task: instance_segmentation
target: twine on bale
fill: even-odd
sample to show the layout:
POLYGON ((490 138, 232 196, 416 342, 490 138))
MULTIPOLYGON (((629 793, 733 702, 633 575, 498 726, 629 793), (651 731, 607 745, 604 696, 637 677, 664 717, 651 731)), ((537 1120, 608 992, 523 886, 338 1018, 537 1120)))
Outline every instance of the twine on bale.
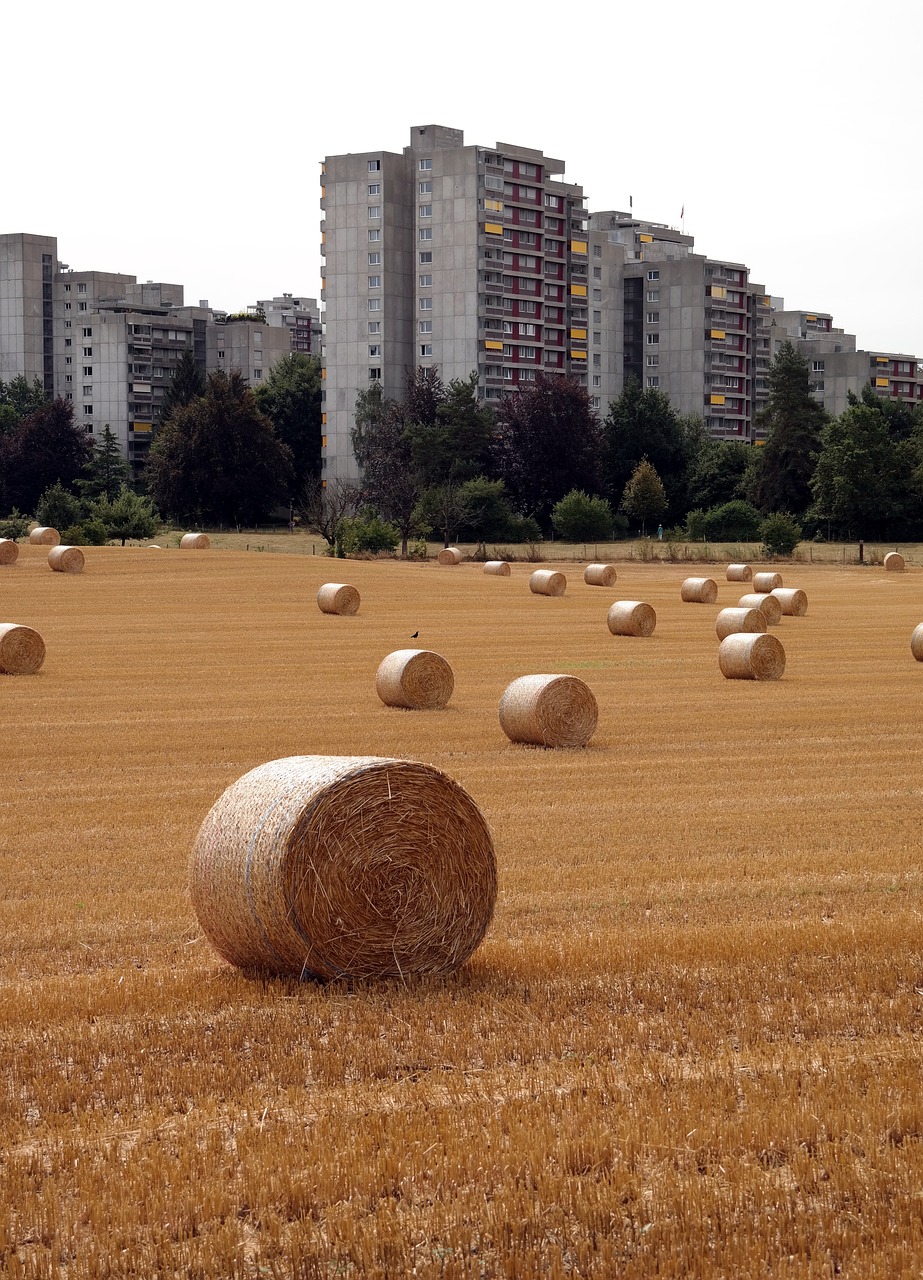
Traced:
POLYGON ((751 566, 747 564, 731 564, 727 566, 726 575, 726 579, 730 582, 750 582, 753 576, 751 566))
POLYGON ((736 633, 765 633, 767 626, 767 621, 761 610, 755 607, 749 608, 727 608, 720 611, 716 620, 716 633, 719 640, 723 640, 729 635, 736 633))
POLYGON ((451 566, 459 564, 462 560, 462 553, 458 547, 444 547, 438 554, 437 559, 439 565, 444 566, 451 566))
POLYGON ((891 571, 904 571, 905 567, 904 557, 899 552, 891 552, 885 555, 883 563, 886 570, 891 571))
POLYGON ((48 564, 53 571, 74 574, 83 572, 85 563, 85 556, 79 547, 64 545, 59 545, 52 548, 48 554, 48 564))
POLYGON ((781 642, 771 634, 733 633, 722 640, 719 646, 718 657, 720 672, 728 679, 749 679, 761 681, 780 679, 785 669, 785 653, 781 642))
POLYGON ((610 587, 616 583, 617 577, 615 566, 605 563, 594 563, 586 566, 584 573, 584 582, 588 585, 610 587))
POLYGON ((923 662, 923 623, 916 626, 912 634, 910 645, 912 654, 915 660, 919 662, 923 662))
POLYGON ((317 604, 322 613, 343 616, 352 616, 357 613, 360 603, 360 594, 354 586, 348 584, 332 583, 326 583, 321 586, 317 594, 317 604))
POLYGON ((564 574, 558 571, 548 570, 535 570, 530 577, 530 591, 534 594, 556 597, 560 597, 564 595, 566 588, 566 578, 564 574))
POLYGON ((200 925, 219 954, 242 969, 299 977, 369 979, 451 973, 466 961, 481 942, 492 917, 497 887, 493 842, 485 820, 471 797, 446 774, 418 762, 380 758, 307 756, 279 759, 255 768, 226 789, 203 822, 189 859, 191 897, 200 925))
POLYGON ((59 532, 51 527, 38 526, 29 533, 29 542, 33 545, 57 546, 61 541, 59 532))
POLYGON ((807 613, 808 601, 806 593, 802 589, 784 588, 775 588, 770 594, 780 601, 782 614, 787 616, 802 617, 807 613))
POLYGON ((430 710, 444 708, 451 697, 454 687, 454 678, 451 667, 444 657, 434 652, 420 649, 403 649, 391 653, 381 662, 376 675, 376 691, 381 701, 390 706, 413 710, 430 710))
POLYGON ((29 627, 13 623, 0 623, 0 673, 13 675, 26 674, 33 674, 39 670, 44 661, 46 653, 44 641, 38 632, 29 627))
POLYGON ((781 575, 776 572, 766 571, 757 573, 753 576, 752 587, 753 593, 768 593, 783 586, 783 580, 781 575))
POLYGON ((13 539, 0 538, 0 565, 10 565, 16 563, 19 555, 19 546, 13 539))
POLYGON ((576 676, 538 674, 519 677, 508 686, 499 703, 499 721, 504 732, 512 742, 558 748, 585 747, 596 729, 598 718, 597 702, 590 688, 576 676))
POLYGON ((738 607, 745 608, 758 608, 763 614, 768 626, 775 626, 781 621, 782 609, 781 603, 776 596, 771 593, 751 593, 742 596, 738 602, 738 607))
POLYGON ((607 617, 608 630, 614 635, 637 637, 649 637, 654 631, 656 624, 656 613, 652 606, 644 602, 626 600, 614 602, 610 607, 607 617))
POLYGON ((511 567, 509 563, 505 561, 498 560, 494 561, 487 561, 484 565, 484 573, 489 575, 509 577, 511 573, 511 567))
POLYGON ((187 533, 181 537, 179 545, 181 549, 209 549, 211 544, 208 535, 204 533, 187 533))
POLYGON ((717 598, 717 584, 713 579, 707 578, 691 577, 684 581, 681 588, 681 599, 685 602, 703 603, 710 604, 715 602, 717 598))

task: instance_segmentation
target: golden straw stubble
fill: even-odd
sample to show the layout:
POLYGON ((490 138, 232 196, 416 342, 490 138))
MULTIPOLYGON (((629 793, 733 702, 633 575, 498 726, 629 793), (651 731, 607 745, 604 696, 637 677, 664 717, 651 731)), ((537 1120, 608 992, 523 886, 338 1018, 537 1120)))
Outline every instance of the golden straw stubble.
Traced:
POLYGON ((202 928, 219 954, 241 969, 302 977, 367 979, 450 973, 466 961, 481 942, 492 917, 497 887, 494 845, 486 821, 472 798, 446 774, 424 764, 380 757, 288 757, 258 766, 228 787, 203 821, 190 858, 190 895, 202 928))
POLYGON ((0 672, 13 675, 26 674, 33 674, 41 668, 46 655, 45 644, 40 634, 30 627, 14 623, 0 623, 0 672))
POLYGON ((376 690, 381 701, 390 706, 414 710, 431 710, 445 708, 454 690, 454 678, 450 664, 438 653, 420 649, 405 649, 392 652, 381 662, 376 675, 376 690))
POLYGON ((556 748, 585 747, 596 730, 598 719, 598 706, 594 695, 585 682, 574 676, 549 674, 536 674, 519 677, 506 688, 499 705, 499 721, 504 732, 512 742, 556 748))
POLYGON ((722 640, 718 652, 719 669, 726 679, 748 679, 760 681, 781 679, 785 669, 785 653, 782 644, 774 635, 754 633, 732 633, 722 640))

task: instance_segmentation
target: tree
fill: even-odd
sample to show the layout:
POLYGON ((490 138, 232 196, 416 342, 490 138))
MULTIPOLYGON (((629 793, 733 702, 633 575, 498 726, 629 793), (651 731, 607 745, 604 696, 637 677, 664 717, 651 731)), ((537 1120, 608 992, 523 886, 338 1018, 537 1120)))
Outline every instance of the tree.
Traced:
POLYGON ((361 503, 361 494, 358 484, 339 477, 324 484, 318 476, 309 476, 303 488, 297 507, 298 512, 308 529, 317 531, 330 546, 334 544, 340 522, 355 515, 361 503))
POLYGON ((605 490, 613 505, 617 505, 623 497, 625 488, 642 459, 646 458, 661 479, 672 513, 678 519, 686 509, 685 482, 690 459, 705 436, 703 423, 697 419, 693 428, 679 417, 665 394, 657 388, 642 388, 633 377, 627 383, 619 399, 611 403, 603 425, 605 490))
POLYGON ((424 489, 420 494, 414 512, 414 523, 418 530, 440 530, 445 546, 449 546, 455 535, 465 512, 460 497, 460 487, 452 482, 424 489))
MULTIPOLYGON (((364 501, 386 520, 397 526, 401 535, 401 554, 406 555, 410 535, 420 528, 418 506, 421 491, 412 461, 412 448, 399 406, 391 404, 376 423, 363 421, 361 440, 353 433, 354 452, 362 468, 361 488, 364 501)), ((357 409, 357 429, 359 416, 357 409)))
POLYGON ((754 452, 753 447, 737 441, 724 441, 706 436, 690 461, 686 490, 686 500, 690 507, 701 507, 707 509, 744 498, 746 475, 754 452))
POLYGON ((0 470, 6 510, 14 506, 24 511, 34 511, 42 493, 57 482, 71 489, 92 451, 86 433, 74 426, 72 403, 59 398, 42 405, 19 422, 11 434, 0 441, 0 470))
POLYGON ((279 440, 270 421, 259 411, 253 394, 237 370, 229 375, 221 371, 210 374, 204 395, 173 412, 151 447, 147 464, 150 494, 158 507, 174 517, 202 524, 225 523, 238 525, 263 519, 277 502, 288 498, 293 480, 290 449, 279 440))
POLYGON ((600 423, 591 407, 587 392, 575 379, 539 374, 536 380, 502 402, 497 419, 498 445, 501 475, 518 509, 547 523, 554 504, 575 487, 592 494, 599 492, 600 423))
POLYGON ((776 512, 767 517, 760 527, 760 534, 763 544, 763 552, 768 555, 791 556, 802 536, 802 528, 799 522, 786 512, 776 512))
POLYGON ((814 503, 808 514, 835 527, 838 533, 848 536, 854 531, 863 536, 880 535, 889 524, 905 515, 908 495, 906 479, 913 450, 906 442, 895 443, 890 435, 886 418, 878 407, 856 400, 838 418, 827 422, 821 435, 820 450, 811 483, 814 503))
POLYGON ((551 521, 555 530, 563 540, 570 542, 585 542, 601 540, 611 536, 613 528, 613 513, 608 501, 599 497, 591 497, 580 490, 573 490, 555 504, 551 514, 551 521))
POLYGON ((478 375, 475 370, 465 379, 452 380, 436 407, 436 421, 427 423, 408 419, 413 463, 424 488, 460 484, 475 477, 489 474, 493 466, 495 423, 493 411, 480 405, 477 397, 478 375))
POLYGON ((319 475, 321 467, 322 415, 321 401, 322 391, 321 366, 319 357, 293 352, 280 358, 271 368, 266 379, 255 388, 256 401, 260 409, 273 422, 278 436, 289 448, 292 454, 296 492, 301 492, 309 476, 319 475))
POLYGON ((645 457, 635 468, 623 492, 621 505, 626 514, 631 518, 641 522, 642 533, 646 531, 646 520, 660 518, 667 509, 667 500, 664 487, 656 470, 645 457))
POLYGON ((172 376, 167 386, 159 411, 158 419, 161 426, 166 423, 176 410, 189 404, 206 392, 206 378, 195 359, 191 349, 186 348, 177 363, 172 376))
POLYGON ((22 375, 17 375, 7 383, 0 379, 0 436, 10 434, 22 419, 42 407, 48 399, 43 386, 37 377, 31 383, 22 375))
POLYGON ((755 480, 754 499, 763 512, 785 510, 800 514, 806 510, 812 498, 810 483, 820 445, 820 434, 826 420, 823 408, 812 396, 807 359, 797 351, 790 341, 785 341, 768 369, 769 395, 766 406, 757 417, 757 424, 766 430, 766 444, 760 449, 761 464, 755 480))
POLYGON ((107 422, 101 438, 93 443, 93 452, 85 466, 83 476, 75 482, 83 499, 89 503, 103 496, 111 501, 115 499, 123 486, 129 484, 131 477, 131 468, 123 455, 117 438, 107 422))
POLYGON ((64 530, 77 523, 81 520, 84 508, 82 503, 78 497, 59 483, 55 483, 46 489, 36 505, 36 517, 40 525, 49 526, 58 530, 64 530))
POLYGON ((123 546, 128 538, 143 539, 153 535, 160 523, 159 517, 150 500, 134 492, 124 484, 113 501, 103 494, 91 506, 91 517, 103 524, 109 538, 120 539, 123 546))
POLYGON ((702 532, 704 537, 713 541, 752 541, 758 539, 761 523, 760 513, 750 503, 737 499, 713 507, 704 514, 702 532))
POLYGON ((477 540, 479 547, 483 547, 485 540, 510 537, 515 518, 502 480, 492 480, 484 476, 479 476, 465 482, 459 489, 459 500, 463 510, 461 526, 477 540))

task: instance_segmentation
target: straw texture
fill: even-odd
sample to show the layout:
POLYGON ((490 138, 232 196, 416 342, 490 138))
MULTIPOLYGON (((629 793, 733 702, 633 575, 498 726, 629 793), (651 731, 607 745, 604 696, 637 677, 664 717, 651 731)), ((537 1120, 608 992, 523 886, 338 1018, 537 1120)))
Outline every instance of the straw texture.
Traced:
POLYGON ((746 564, 731 564, 727 566, 726 575, 726 579, 730 582, 750 582, 753 576, 751 566, 746 564))
POLYGON ((451 566, 459 564, 462 559, 462 552, 456 547, 445 547, 438 554, 438 563, 443 566, 451 566))
POLYGON ((718 653, 719 667, 723 675, 729 679, 775 680, 781 677, 785 668, 785 654, 782 644, 775 636, 768 634, 747 634, 733 633, 721 641, 718 653))
POLYGON ((716 620, 716 633, 719 640, 723 640, 729 635, 737 633, 764 633, 767 628, 766 618, 759 608, 727 608, 720 611, 716 620))
POLYGON ((55 528, 39 526, 31 531, 29 537, 30 544, 36 545, 57 546, 61 541, 59 532, 55 528))
POLYGON ((80 573, 84 570, 85 560, 83 552, 79 547, 63 545, 59 545, 52 548, 48 554, 48 564, 52 571, 75 574, 80 573))
POLYGON ((451 667, 447 660, 435 652, 419 649, 403 649, 391 653, 381 662, 376 675, 376 690, 381 701, 390 706, 413 710, 430 710, 444 708, 451 697, 454 687, 454 678, 451 667))
POLYGON ((681 599, 685 602, 690 602, 712 604, 717 600, 717 584, 713 579, 707 578, 691 577, 684 581, 681 588, 681 599))
POLYGON ((499 707, 500 724, 505 734, 514 742, 561 748, 586 746, 595 731, 598 719, 598 707, 593 693, 583 681, 574 676, 538 674, 525 676, 513 681, 504 692, 499 707))
POLYGON ((644 602, 625 600, 613 602, 608 612, 607 619, 608 630, 614 635, 637 637, 649 637, 654 631, 656 624, 656 613, 652 606, 644 602))
POLYGON ((753 593, 767 593, 783 586, 783 581, 782 577, 778 572, 757 572, 753 577, 752 587, 753 593))
POLYGON ((19 554, 19 546, 14 540, 2 538, 0 541, 0 565, 8 565, 13 564, 17 561, 19 554))
POLYGON ((779 600, 783 615, 799 617, 803 616, 807 613, 808 605, 808 599, 804 590, 788 588, 775 588, 770 594, 779 600))
POLYGON ((559 571, 547 570, 535 570, 530 577, 530 591, 535 594, 557 597, 563 596, 566 589, 566 576, 559 571))
POLYGON ((904 571, 905 567, 904 557, 899 552, 890 552, 884 558, 883 564, 885 569, 889 571, 904 571))
POLYGON ((594 563, 586 566, 584 573, 584 581, 587 585, 609 587, 613 586, 617 580, 617 573, 615 568, 612 564, 594 563))
POLYGON ((358 612, 360 601, 360 594, 354 586, 348 584, 332 583, 326 583, 321 586, 317 594, 317 603, 322 613, 344 616, 353 616, 358 612))
POLYGON ((180 548, 185 549, 210 549, 210 539, 207 534, 201 533, 188 533, 183 535, 180 541, 180 548))
POLYGON ((738 607, 745 608, 757 608, 762 612, 766 620, 767 626, 775 626, 780 622, 782 614, 782 605, 776 596, 771 593, 752 593, 742 596, 738 602, 738 607))
POLYGON ((507 577, 511 575, 511 566, 507 561, 487 561, 484 565, 484 574, 507 577))
POLYGON ((0 623, 0 673, 13 675, 24 674, 32 674, 39 670, 44 661, 46 652, 44 641, 38 632, 29 627, 13 623, 0 623))
POLYGON ((911 637, 911 651, 915 660, 923 663, 923 623, 916 625, 911 637))
POLYGON ((242 969, 305 977, 367 979, 450 973, 464 963, 480 943, 491 920, 496 896, 496 866, 492 838, 482 814, 470 796, 448 776, 425 764, 383 758, 306 756, 278 759, 253 769, 228 788, 205 817, 189 859, 191 899, 202 928, 220 955, 242 969))

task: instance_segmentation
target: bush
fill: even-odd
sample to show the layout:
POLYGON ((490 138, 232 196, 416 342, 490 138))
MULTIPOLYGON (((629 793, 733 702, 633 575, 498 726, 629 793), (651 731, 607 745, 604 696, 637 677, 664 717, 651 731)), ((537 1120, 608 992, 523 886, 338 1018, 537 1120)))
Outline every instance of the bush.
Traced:
POLYGON ((761 518, 759 512, 750 504, 741 500, 734 500, 710 509, 704 515, 705 538, 710 541, 740 541, 744 542, 755 541, 760 535, 761 518))
POLYGON ((45 489, 40 498, 36 510, 36 517, 40 526, 48 526, 61 530, 70 526, 76 526, 80 523, 85 510, 81 500, 63 487, 59 482, 45 489))
POLYGON ((30 522, 29 518, 22 515, 14 508, 7 517, 0 519, 0 537, 15 541, 28 534, 30 522))
POLYGON ((364 552, 376 553, 385 551, 393 552, 401 542, 401 535, 396 526, 384 521, 377 516, 372 516, 345 518, 338 523, 336 539, 337 554, 346 556, 364 552))
POLYGON ((704 541, 706 537, 706 513, 700 508, 696 508, 688 513, 686 519, 686 537, 692 541, 704 541))
POLYGON ((512 515, 508 521, 503 533, 505 538, 514 543, 531 543, 541 541, 542 536, 540 527, 535 519, 531 516, 512 515))
POLYGON ((590 496, 579 490, 572 490, 554 505, 551 515, 552 525, 557 533, 566 542, 585 542, 605 539, 611 536, 613 524, 613 514, 609 503, 603 498, 590 496))
POLYGON ((777 512, 770 515, 763 521, 759 531, 763 546, 763 553, 770 556, 791 556, 802 536, 802 527, 790 514, 782 512, 777 512))
POLYGON ((83 545, 100 546, 106 545, 109 539, 108 530, 102 522, 95 519, 72 525, 61 532, 61 538, 62 544, 79 546, 83 545))

